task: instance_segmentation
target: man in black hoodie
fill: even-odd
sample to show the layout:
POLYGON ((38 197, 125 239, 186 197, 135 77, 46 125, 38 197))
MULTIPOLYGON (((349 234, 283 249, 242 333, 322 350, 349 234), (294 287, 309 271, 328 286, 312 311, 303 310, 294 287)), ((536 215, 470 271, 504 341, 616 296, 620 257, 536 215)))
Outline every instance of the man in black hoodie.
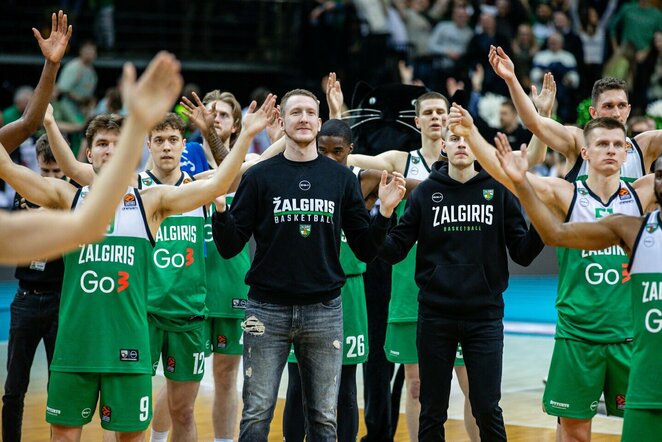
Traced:
POLYGON ((419 288, 419 307, 417 337, 421 384, 419 441, 445 440, 443 424, 446 420, 453 366, 458 342, 462 345, 469 381, 470 400, 482 441, 506 440, 502 411, 499 406, 503 347, 503 294, 508 284, 508 268, 506 248, 514 262, 527 266, 544 247, 534 230, 528 230, 518 202, 512 194, 484 171, 477 172, 474 167, 474 155, 464 139, 448 131, 444 149, 448 156, 448 165, 441 161, 434 164, 430 176, 416 188, 408 200, 405 212, 400 222, 386 238, 380 257, 393 263, 403 259, 418 239, 415 280, 419 288))

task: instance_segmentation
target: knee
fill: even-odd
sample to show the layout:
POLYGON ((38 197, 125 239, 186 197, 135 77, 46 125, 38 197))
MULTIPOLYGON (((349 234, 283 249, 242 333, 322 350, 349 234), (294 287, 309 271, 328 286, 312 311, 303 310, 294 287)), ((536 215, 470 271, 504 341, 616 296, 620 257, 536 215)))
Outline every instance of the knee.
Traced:
POLYGON ((144 431, 140 431, 136 432, 124 432, 116 433, 117 436, 120 442, 133 442, 144 441, 144 431))
POLYGON ((174 404, 170 404, 170 412, 172 420, 180 424, 187 424, 194 421, 194 404, 174 404))
POLYGON ((51 442, 75 442, 79 440, 80 433, 81 427, 74 427, 51 424, 51 442))

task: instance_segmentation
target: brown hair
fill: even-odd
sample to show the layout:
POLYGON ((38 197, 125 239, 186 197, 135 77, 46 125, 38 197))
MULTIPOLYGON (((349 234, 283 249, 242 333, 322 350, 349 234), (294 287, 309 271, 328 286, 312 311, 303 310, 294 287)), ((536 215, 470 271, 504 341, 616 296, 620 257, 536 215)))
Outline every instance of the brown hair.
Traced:
POLYGON ((439 99, 443 100, 446 105, 446 109, 449 110, 450 106, 448 99, 442 94, 434 91, 430 91, 423 94, 416 99, 415 104, 415 112, 416 116, 420 116, 420 109, 423 102, 427 100, 434 99, 439 99))
POLYGON ((123 121, 123 117, 117 114, 102 113, 98 115, 91 120, 88 124, 85 132, 85 136, 88 148, 92 149, 92 144, 94 137, 98 132, 103 130, 120 132, 123 121))
POLYGON ((46 134, 42 134, 37 140, 35 144, 36 154, 37 158, 41 158, 44 162, 49 163, 56 163, 56 160, 51 150, 49 141, 46 134))
POLYGON ((205 106, 214 101, 221 101, 227 104, 231 107, 231 112, 233 120, 233 128, 235 128, 235 132, 230 135, 229 145, 232 147, 241 132, 242 126, 242 110, 240 105, 233 94, 229 92, 222 92, 217 89, 206 94, 202 101, 205 106))
POLYGON ((600 128, 609 129, 618 129, 622 130, 625 138, 626 131, 624 125, 619 121, 613 118, 609 117, 599 117, 590 120, 584 127, 584 135, 585 141, 588 146, 589 142, 588 139, 590 133, 596 129, 600 128))
POLYGON ((280 105, 281 111, 285 112, 284 111, 286 104, 289 99, 294 96, 305 96, 313 99, 317 105, 318 111, 319 114, 319 101, 315 95, 315 94, 305 89, 295 89, 289 91, 281 98, 280 105))
POLYGON ((168 129, 173 129, 178 131, 184 139, 186 126, 182 119, 175 113, 171 112, 167 113, 163 120, 162 120, 150 130, 149 135, 150 140, 154 132, 158 131, 162 131, 168 129))
POLYGON ((591 105, 596 106, 598 99, 603 92, 610 90, 622 90, 626 95, 626 99, 628 96, 628 90, 626 82, 622 80, 612 77, 605 77, 600 79, 595 82, 592 89, 591 100, 591 105))

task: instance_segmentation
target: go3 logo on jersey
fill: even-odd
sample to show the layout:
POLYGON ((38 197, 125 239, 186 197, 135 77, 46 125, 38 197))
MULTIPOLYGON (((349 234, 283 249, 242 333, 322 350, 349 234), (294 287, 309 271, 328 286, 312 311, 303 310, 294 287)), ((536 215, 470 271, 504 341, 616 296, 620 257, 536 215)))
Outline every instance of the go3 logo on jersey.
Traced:
POLYGON ((129 273, 124 271, 118 271, 116 279, 112 278, 109 276, 100 276, 93 270, 87 270, 81 275, 80 282, 81 289, 86 293, 90 294, 100 292, 106 294, 113 293, 111 292, 121 293, 129 287, 129 273))
POLYGON ((195 261, 193 248, 186 248, 185 254, 179 253, 173 253, 166 249, 162 248, 158 248, 154 250, 153 257, 154 264, 159 268, 163 269, 171 266, 175 268, 181 268, 185 266, 188 267, 194 263, 195 261))

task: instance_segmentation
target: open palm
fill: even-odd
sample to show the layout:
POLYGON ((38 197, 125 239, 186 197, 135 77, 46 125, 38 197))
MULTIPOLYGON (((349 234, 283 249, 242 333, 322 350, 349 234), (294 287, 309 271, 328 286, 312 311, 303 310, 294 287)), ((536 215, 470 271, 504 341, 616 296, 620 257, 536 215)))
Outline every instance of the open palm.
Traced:
POLYGON ((52 13, 52 25, 50 34, 48 38, 44 39, 41 34, 36 28, 32 28, 33 33, 38 42, 43 55, 49 62, 55 63, 59 63, 64 55, 70 38, 72 34, 72 26, 67 24, 68 20, 67 15, 61 10, 57 13, 52 13))
POLYGON ((509 142, 505 134, 501 133, 498 133, 495 139, 496 151, 497 157, 502 168, 508 177, 514 182, 521 182, 525 178, 528 168, 527 150, 526 145, 522 145, 520 152, 513 152, 509 142))

